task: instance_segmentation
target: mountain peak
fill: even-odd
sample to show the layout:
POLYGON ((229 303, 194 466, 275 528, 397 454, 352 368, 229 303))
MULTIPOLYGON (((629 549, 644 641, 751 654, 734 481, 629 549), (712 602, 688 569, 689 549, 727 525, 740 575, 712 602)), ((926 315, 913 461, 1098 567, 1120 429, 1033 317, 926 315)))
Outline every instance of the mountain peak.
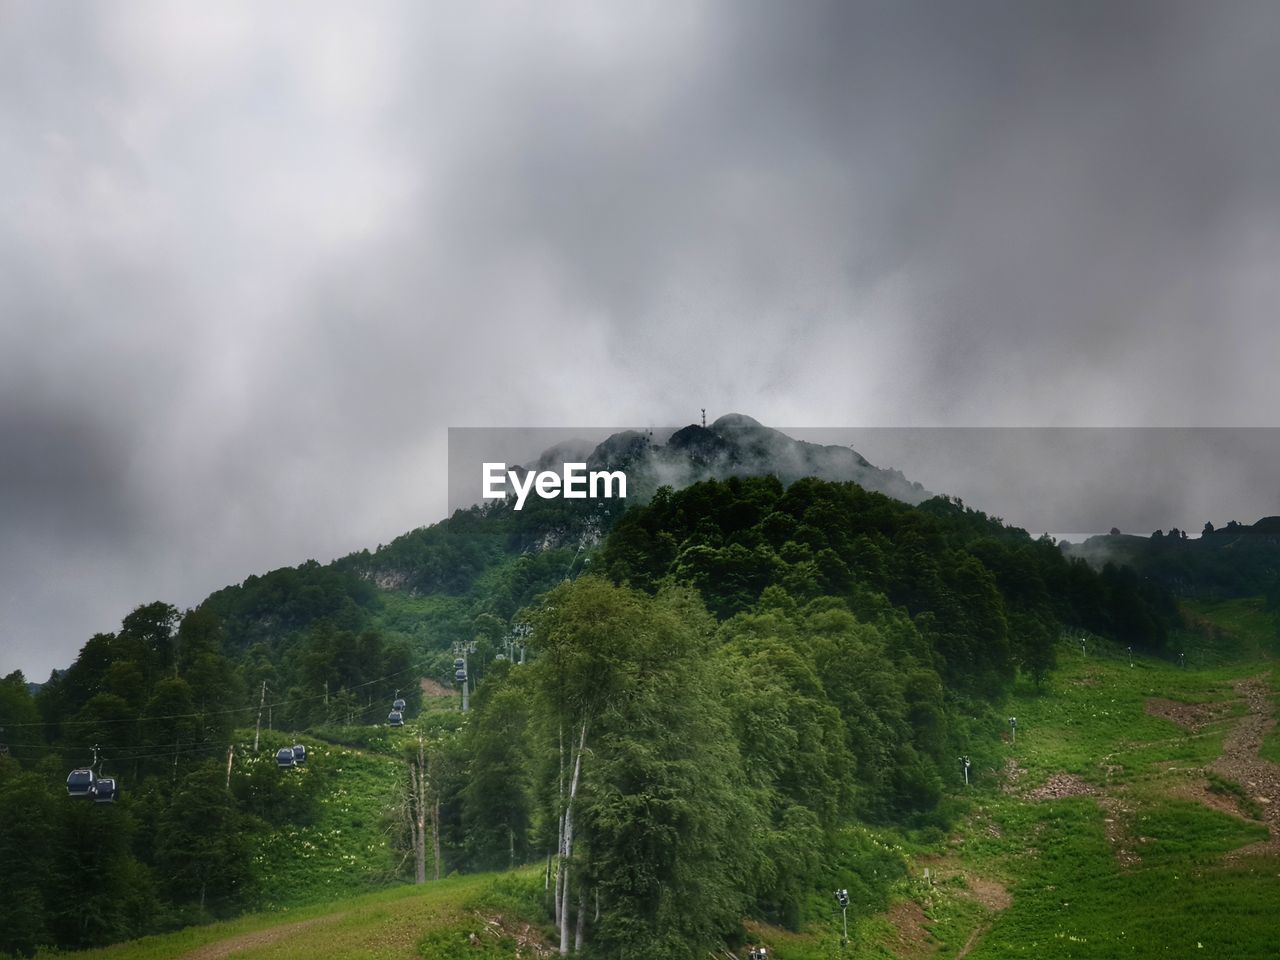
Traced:
POLYGON ((910 503, 919 503, 932 495, 919 484, 908 481, 898 470, 878 468, 849 447, 799 441, 744 414, 728 413, 706 426, 691 424, 672 433, 663 444, 654 443, 647 434, 624 432, 613 435, 595 447, 587 462, 594 468, 626 469, 639 493, 644 496, 663 484, 679 488, 707 479, 723 479, 733 476, 775 476, 786 485, 807 476, 837 482, 854 482, 865 488, 910 503))
POLYGON ((716 431, 750 428, 763 429, 763 425, 752 417, 738 413, 729 413, 720 417, 713 422, 709 429, 716 431))

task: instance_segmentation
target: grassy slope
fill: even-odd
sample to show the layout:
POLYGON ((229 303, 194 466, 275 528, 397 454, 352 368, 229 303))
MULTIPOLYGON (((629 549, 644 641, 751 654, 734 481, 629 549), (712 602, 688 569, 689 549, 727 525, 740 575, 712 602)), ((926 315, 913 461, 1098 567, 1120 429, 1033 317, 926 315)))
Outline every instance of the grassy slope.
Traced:
POLYGON ((1187 655, 1192 666, 1224 660, 1248 661, 1262 659, 1280 654, 1280 627, 1274 614, 1266 610, 1263 597, 1220 600, 1187 600, 1182 603, 1183 612, 1191 622, 1207 626, 1203 636, 1187 645, 1187 655))
MULTIPOLYGON (((291 778, 299 789, 317 789, 314 819, 308 823, 288 823, 275 826, 256 836, 253 869, 258 904, 266 910, 327 900, 346 893, 365 892, 394 878, 400 858, 393 854, 388 839, 393 810, 398 801, 402 766, 389 756, 329 744, 304 736, 309 752, 307 767, 279 774, 291 778)), ((253 761, 273 766, 276 736, 253 761)))
POLYGON ((1275 957, 1275 879, 1280 867, 1274 858, 1246 857, 1224 860, 1223 853, 1267 837, 1264 825, 1208 807, 1202 769, 1221 754, 1223 738, 1244 711, 1230 685, 1236 679, 1263 674, 1274 682, 1268 662, 1221 663, 1240 653, 1252 658, 1264 646, 1272 626, 1251 600, 1202 606, 1198 613, 1224 628, 1214 641, 1214 667, 1182 670, 1162 662, 1138 660, 1132 668, 1119 652, 1086 658, 1067 650, 1049 689, 1041 693, 1020 686, 1009 708, 1019 719, 1017 744, 1006 743, 1007 756, 1022 771, 1013 790, 1000 789, 996 770, 985 770, 965 831, 942 853, 956 871, 961 890, 977 876, 1003 881, 1012 897, 1011 907, 988 918, 973 942, 974 909, 962 897, 916 891, 931 912, 939 957, 966 955, 973 958, 1070 958, 1223 956, 1255 958, 1275 957), (1204 725, 1192 730, 1144 711, 1146 700, 1153 697, 1205 706, 1204 725), (1064 771, 1078 778, 1072 786, 1089 794, 1034 801, 1027 795, 1064 771))
POLYGON ((241 762, 275 767, 275 749, 298 742, 308 745, 308 765, 281 774, 292 788, 316 792, 313 817, 305 821, 270 825, 254 837, 253 875, 255 904, 266 910, 316 903, 347 894, 364 893, 410 877, 411 865, 392 846, 398 829, 405 767, 401 758, 416 738, 415 724, 441 720, 441 714, 455 714, 456 697, 426 697, 423 704, 422 719, 396 731, 388 728, 333 728, 337 733, 356 732, 367 747, 360 749, 328 742, 316 736, 263 731, 260 755, 241 762))
MULTIPOLYGON (((1265 609, 1263 598, 1208 601, 1188 601, 1183 605, 1193 618, 1200 618, 1217 627, 1208 641, 1211 649, 1218 644, 1225 644, 1229 653, 1247 659, 1259 658, 1280 653, 1280 618, 1265 609)), ((1280 727, 1276 727, 1266 738, 1260 752, 1261 757, 1275 763, 1280 763, 1280 727)), ((1280 706, 1280 692, 1276 703, 1280 706)))
POLYGON ((233 921, 189 928, 172 934, 150 937, 108 948, 75 954, 83 960, 168 960, 172 958, 210 960, 223 957, 313 960, 336 957, 381 960, 421 957, 442 960, 459 957, 513 956, 521 942, 542 942, 545 931, 528 928, 521 918, 537 911, 540 875, 536 868, 505 875, 486 874, 450 878, 420 887, 408 886, 348 898, 342 902, 249 915, 233 921))
MULTIPOLYGON (((915 858, 914 877, 899 886, 900 901, 887 917, 850 918, 851 945, 839 953, 837 913, 826 927, 798 936, 755 926, 752 939, 767 943, 778 960, 830 958, 1031 958, 1192 957, 1273 958, 1280 925, 1274 909, 1280 862, 1268 857, 1223 858, 1227 852, 1267 837, 1265 825, 1206 806, 1230 809, 1232 800, 1208 794, 1203 770, 1222 753, 1223 739, 1245 711, 1231 685, 1240 678, 1262 675, 1280 687, 1263 652, 1275 627, 1256 601, 1244 600, 1201 605, 1196 613, 1221 628, 1185 671, 1167 663, 1139 658, 1131 668, 1123 651, 1098 647, 1085 659, 1069 644, 1060 651, 1061 667, 1044 691, 1020 684, 1007 707, 1019 720, 1016 746, 1006 735, 1002 757, 977 769, 965 816, 955 834, 940 843, 904 842, 915 858), (1204 725, 1192 730, 1146 711, 1148 697, 1195 705, 1206 712, 1204 725), (934 877, 931 885, 922 880, 925 866, 934 877), (1066 796, 1036 800, 1037 793, 1066 796)), ((1273 731, 1261 753, 1280 746, 1273 731)))
POLYGON ((1013 902, 971 952, 971 957, 1186 957, 1203 948, 1207 956, 1274 957, 1274 862, 1251 860, 1225 866, 1221 854, 1267 836, 1264 827, 1179 796, 1204 781, 1198 770, 1220 754, 1223 735, 1233 722, 1229 716, 1194 733, 1142 712, 1146 696, 1197 701, 1207 697, 1231 697, 1228 678, 1257 673, 1257 667, 1201 673, 1148 664, 1132 668, 1115 660, 1067 664, 1049 697, 1037 697, 1024 690, 1018 700, 1020 743, 1008 751, 1025 770, 1024 786, 1033 786, 1058 770, 1072 771, 1099 795, 1036 801, 991 789, 977 798, 974 824, 991 826, 968 831, 959 860, 963 869, 1006 880, 1013 902), (1135 860, 1124 862, 1116 850, 1127 850, 1135 860))

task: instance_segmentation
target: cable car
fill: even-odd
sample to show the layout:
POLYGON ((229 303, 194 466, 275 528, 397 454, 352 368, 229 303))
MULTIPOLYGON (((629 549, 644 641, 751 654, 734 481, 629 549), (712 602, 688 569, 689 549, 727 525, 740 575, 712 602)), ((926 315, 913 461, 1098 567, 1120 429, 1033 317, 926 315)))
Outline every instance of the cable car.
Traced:
POLYGON ((277 752, 276 756, 277 764, 280 769, 285 769, 295 767, 295 757, 293 749, 289 747, 282 747, 277 752))
POLYGON ((104 777, 96 779, 92 791, 92 797, 95 803, 113 803, 117 798, 119 791, 115 778, 104 777))
POLYGON ((465 660, 462 658, 455 658, 454 664, 455 670, 460 670, 465 668, 465 660))
POLYGON ((292 748, 293 761, 295 765, 302 765, 306 763, 307 757, 307 750, 305 746, 300 744, 295 744, 292 748))
POLYGON ((68 795, 72 797, 88 797, 92 795, 96 778, 92 768, 77 768, 68 775, 67 782, 68 795))
POLYGON ((393 703, 393 709, 399 711, 403 711, 406 705, 406 701, 401 698, 397 698, 393 703))
POLYGON ((467 682, 467 672, 463 669, 458 669, 455 673, 455 681, 459 683, 467 682))
POLYGON ((402 713, 398 710, 393 710, 388 717, 388 722, 391 727, 403 727, 404 723, 402 713))

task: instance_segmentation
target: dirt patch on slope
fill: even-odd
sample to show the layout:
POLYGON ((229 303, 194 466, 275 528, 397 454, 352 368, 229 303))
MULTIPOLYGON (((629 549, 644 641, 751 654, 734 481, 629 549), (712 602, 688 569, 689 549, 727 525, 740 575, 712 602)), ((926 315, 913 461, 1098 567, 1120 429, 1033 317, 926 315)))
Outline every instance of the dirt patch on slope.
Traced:
POLYGON ((1097 789, 1076 775, 1067 773, 1060 773, 1050 776, 1044 784, 1029 791, 1025 795, 1027 799, 1036 802, 1060 799, 1077 796, 1092 796, 1097 794, 1097 789))
POLYGON ((420 688, 424 695, 436 697, 453 696, 455 691, 435 680, 430 678, 421 678, 420 683, 420 688))
POLYGON ((937 944, 925 927, 926 917, 922 908, 915 900, 904 900, 893 904, 885 916, 894 929, 892 934, 884 941, 884 945, 893 955, 901 960, 919 960, 930 956, 937 950, 937 944))
POLYGON ((1224 739, 1222 755, 1209 768, 1216 773, 1240 784, 1262 809, 1264 821, 1270 833, 1268 840, 1246 846, 1228 854, 1226 860, 1258 854, 1280 855, 1280 766, 1258 756, 1263 739, 1276 724, 1275 705, 1265 678, 1255 677, 1237 682, 1234 687, 1244 700, 1249 711, 1224 739))
POLYGON ((1002 788, 1003 792, 1010 794, 1015 793, 1018 789, 1020 780, 1025 771, 1017 762, 1016 758, 1010 757, 1006 761, 1003 771, 1004 782, 1002 788))
POLYGON ((1129 868, 1141 863, 1141 857, 1136 848, 1138 844, 1144 842, 1143 838, 1133 836, 1128 828, 1131 824, 1133 811, 1124 805, 1117 796, 1103 796, 1098 798, 1098 803, 1104 814, 1104 832, 1115 858, 1122 868, 1129 868))
POLYGON ((1228 716, 1233 706, 1232 702, 1196 703, 1187 703, 1161 698, 1150 698, 1145 701, 1144 709, 1147 714, 1169 720, 1193 732, 1201 730, 1206 726, 1228 716))
POLYGON ((1199 780, 1181 784, 1168 790, 1168 795, 1173 798, 1193 802, 1232 816, 1253 820, 1250 814, 1242 810, 1233 796, 1212 791, 1207 781, 1199 780))
POLYGON ((959 895, 972 900, 995 912, 1001 911, 1008 908, 1012 902, 1012 898, 1003 884, 994 880, 968 875, 965 877, 967 886, 965 890, 959 891, 959 895))

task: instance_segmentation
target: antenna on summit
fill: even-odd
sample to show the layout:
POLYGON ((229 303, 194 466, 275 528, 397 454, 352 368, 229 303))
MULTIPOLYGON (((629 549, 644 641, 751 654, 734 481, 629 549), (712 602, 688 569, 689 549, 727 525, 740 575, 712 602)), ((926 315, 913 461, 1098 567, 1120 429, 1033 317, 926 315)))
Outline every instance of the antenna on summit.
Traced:
POLYGON ((705 408, 701 408, 701 425, 704 430, 706 427, 706 412, 705 408))

